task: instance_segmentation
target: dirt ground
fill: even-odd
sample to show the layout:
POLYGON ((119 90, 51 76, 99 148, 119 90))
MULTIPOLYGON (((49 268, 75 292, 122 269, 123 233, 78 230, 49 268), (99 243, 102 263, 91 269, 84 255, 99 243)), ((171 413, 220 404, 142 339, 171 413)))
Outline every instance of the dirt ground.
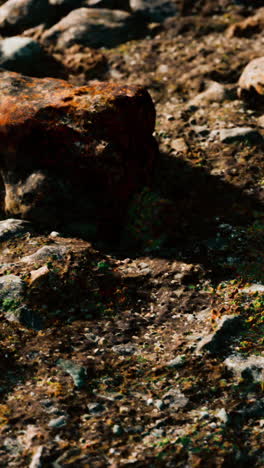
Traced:
POLYGON ((263 357, 264 267, 263 255, 264 241, 264 142, 264 126, 259 119, 264 112, 257 102, 250 107, 237 97, 237 82, 247 62, 263 55, 263 33, 257 28, 237 36, 228 34, 230 26, 254 15, 263 2, 200 1, 178 2, 181 13, 160 23, 149 23, 149 36, 102 51, 109 66, 98 79, 145 85, 155 102, 157 114, 155 135, 159 143, 161 155, 152 186, 144 188, 131 203, 125 226, 118 241, 110 245, 70 236, 62 232, 56 237, 49 236, 49 232, 35 232, 1 243, 1 275, 18 274, 28 286, 25 303, 44 320, 45 325, 39 332, 6 319, 6 310, 1 313, 0 442, 0 466, 19 467, 173 467, 196 468, 264 466, 264 419, 263 380, 248 375, 236 376, 226 366, 226 358, 239 356, 244 359, 253 356, 263 357), (203 338, 215 333, 222 316, 240 316, 241 330, 224 339, 216 351, 198 348, 203 338), (56 256, 30 266, 20 259, 47 245, 65 245, 68 253, 61 262, 56 256), (222 129, 251 126, 257 132, 257 136, 222 142, 219 136, 222 129), (46 265, 48 273, 33 285, 30 273, 46 265), (200 95, 211 86, 213 81, 219 85, 215 98, 200 95))

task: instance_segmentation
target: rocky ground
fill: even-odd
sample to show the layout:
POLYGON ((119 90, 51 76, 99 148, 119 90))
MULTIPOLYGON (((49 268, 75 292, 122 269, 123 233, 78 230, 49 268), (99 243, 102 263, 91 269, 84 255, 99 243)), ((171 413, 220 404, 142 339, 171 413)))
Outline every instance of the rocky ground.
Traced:
MULTIPOLYGON (((263 54, 263 2, 201 1, 170 2, 169 16, 159 9, 140 18, 139 33, 127 41, 120 35, 118 44, 91 49, 88 45, 70 43, 66 53, 50 40, 52 24, 19 29, 14 33, 37 38, 53 76, 64 76, 73 84, 84 85, 89 80, 107 80, 122 84, 145 85, 155 104, 157 113, 155 134, 161 154, 152 183, 140 190, 131 202, 120 236, 111 243, 93 237, 84 229, 73 237, 67 229, 41 228, 36 224, 18 220, 7 220, 4 212, 0 224, 1 379, 0 430, 0 466, 21 467, 186 467, 262 467, 264 448, 264 260, 264 161, 264 108, 260 93, 246 102, 241 93, 238 98, 238 81, 246 65, 263 54)), ((30 75, 43 76, 44 72, 35 67, 30 75)), ((2 27, 3 41, 11 34, 2 27)), ((12 62, 10 70, 20 71, 12 62)))

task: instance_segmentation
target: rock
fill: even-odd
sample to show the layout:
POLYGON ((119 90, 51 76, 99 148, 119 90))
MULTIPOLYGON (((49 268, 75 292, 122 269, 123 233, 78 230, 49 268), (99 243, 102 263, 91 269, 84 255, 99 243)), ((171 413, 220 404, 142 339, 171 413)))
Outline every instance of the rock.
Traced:
POLYGON ((186 362, 186 356, 184 355, 180 355, 175 358, 171 360, 167 363, 167 367, 172 368, 179 368, 184 366, 186 362))
POLYGON ((0 277, 0 306, 4 313, 7 320, 11 322, 17 322, 24 326, 38 331, 43 328, 43 322, 41 318, 24 304, 23 303, 25 292, 25 288, 26 286, 23 280, 19 277, 11 274, 6 276, 0 277))
POLYGON ((88 408, 90 414, 99 414, 105 411, 105 407, 100 403, 91 403, 87 405, 87 409, 88 408))
POLYGON ((67 418, 63 415, 57 418, 51 419, 48 425, 51 428, 55 428, 55 429, 63 427, 67 424, 67 418))
POLYGON ((61 66, 53 57, 47 55, 37 41, 28 37, 13 36, 0 41, 0 66, 9 70, 19 72, 31 76, 42 76, 67 77, 61 66))
POLYGON ((24 327, 38 331, 42 330, 44 328, 44 324, 42 318, 35 312, 25 305, 21 305, 13 310, 8 310, 5 315, 6 315, 7 320, 11 322, 17 322, 24 326, 24 327))
MULTIPOLYGON (((51 259, 62 260, 67 251, 67 249, 65 246, 56 244, 58 245, 47 245, 39 249, 34 253, 32 255, 23 257, 20 262, 26 263, 30 263, 47 262, 47 260, 51 259)), ((42 272, 43 274, 43 269, 42 272)))
POLYGON ((122 344, 113 346, 112 349, 115 353, 125 356, 133 355, 137 350, 137 348, 135 345, 128 343, 126 344, 122 344))
POLYGON ((36 270, 32 270, 30 273, 30 276, 29 283, 35 287, 41 285, 39 284, 43 284, 43 279, 46 279, 49 275, 49 268, 46 266, 48 265, 45 265, 36 270))
POLYGON ((37 41, 28 37, 15 36, 4 39, 0 41, 0 66, 8 70, 23 73, 29 76, 43 77, 48 76, 66 78, 66 73, 62 65, 53 57, 48 55, 37 41))
POLYGON ((69 360, 63 359, 59 359, 56 364, 60 367, 67 373, 71 376, 74 382, 74 385, 79 389, 83 387, 85 383, 86 377, 86 369, 83 367, 69 360))
POLYGON ((249 17, 242 21, 233 24, 228 28, 227 33, 227 38, 238 37, 249 37, 254 34, 262 32, 264 24, 264 8, 260 8, 255 15, 249 17))
POLYGON ((183 393, 178 390, 174 389, 170 389, 165 395, 164 393, 162 400, 165 408, 169 408, 177 411, 177 410, 186 406, 189 400, 183 393))
POLYGON ((0 242, 4 242, 11 239, 11 238, 19 236, 31 231, 31 225, 29 222, 17 219, 14 219, 10 218, 12 219, 8 219, 1 221, 0 222, 0 242))
POLYGON ((264 292, 264 284, 259 283, 255 283, 255 284, 250 285, 243 288, 242 288, 240 292, 249 294, 253 294, 257 292, 258 293, 263 294, 264 292))
POLYGON ((5 187, 5 211, 12 215, 55 227, 61 223, 81 221, 99 226, 99 233, 105 236, 117 231, 131 197, 140 186, 150 183, 153 170, 158 157, 157 145, 152 135, 155 123, 155 109, 149 94, 140 87, 128 86, 106 83, 95 83, 85 87, 75 87, 61 80, 32 78, 9 72, 1 72, 0 77, 0 155, 0 168, 5 187))
POLYGON ((243 324, 242 317, 235 315, 227 315, 223 316, 218 324, 215 332, 204 337, 199 343, 196 349, 198 353, 199 352, 205 350, 214 353, 225 352, 228 347, 231 338, 237 336, 241 332, 243 324))
POLYGON ((19 277, 11 274, 1 277, 0 278, 0 303, 2 308, 6 311, 13 310, 17 308, 21 305, 21 301, 23 297, 25 289, 25 284, 23 280, 19 277))
POLYGON ((50 18, 51 10, 48 0, 9 0, 0 7, 0 30, 1 34, 10 35, 17 34, 23 31, 28 28, 33 27, 43 22, 48 22, 50 18))
POLYGON ((57 50, 62 50, 76 44, 96 48, 104 47, 111 48, 138 36, 140 29, 140 24, 136 25, 135 20, 128 12, 117 10, 89 8, 80 8, 73 11, 52 27, 45 32, 42 37, 43 44, 47 47, 51 45, 57 50))
POLYGON ((44 446, 36 446, 38 447, 34 447, 34 450, 32 458, 30 463, 29 468, 40 468, 43 466, 43 462, 42 457, 44 449, 44 446))
POLYGON ((222 423, 226 424, 228 421, 228 415, 225 409, 226 408, 221 408, 215 415, 222 423))
POLYGON ((247 140, 247 141, 256 142, 262 140, 262 138, 260 134, 256 129, 249 127, 233 127, 235 128, 221 129, 220 132, 220 141, 224 143, 231 143, 233 142, 247 140))
POLYGON ((112 429, 113 434, 118 436, 123 434, 124 431, 123 430, 122 426, 118 425, 119 424, 115 424, 112 429))
POLYGON ((259 127, 264 128, 264 115, 261 115, 257 120, 258 125, 259 127))
POLYGON ((143 14, 146 19, 155 22, 161 22, 168 17, 177 16, 178 10, 174 2, 166 0, 130 0, 130 4, 131 10, 138 13, 143 14))
POLYGON ((184 139, 185 138, 176 138, 170 142, 170 145, 171 149, 177 153, 184 153, 184 154, 188 152, 188 147, 184 139))
POLYGON ((232 356, 227 358, 224 363, 229 371, 230 370, 238 378, 248 379, 255 382, 264 382, 264 356, 254 356, 254 355, 246 358, 239 356, 232 356))
POLYGON ((242 73, 239 80, 238 85, 238 94, 239 98, 243 99, 253 105, 258 106, 263 104, 264 98, 264 57, 260 57, 249 62, 242 73))
POLYGON ((205 107, 209 104, 213 102, 221 102, 224 100, 225 96, 226 93, 225 88, 222 84, 213 81, 208 84, 208 88, 204 91, 198 94, 196 97, 189 101, 188 106, 189 107, 205 107))

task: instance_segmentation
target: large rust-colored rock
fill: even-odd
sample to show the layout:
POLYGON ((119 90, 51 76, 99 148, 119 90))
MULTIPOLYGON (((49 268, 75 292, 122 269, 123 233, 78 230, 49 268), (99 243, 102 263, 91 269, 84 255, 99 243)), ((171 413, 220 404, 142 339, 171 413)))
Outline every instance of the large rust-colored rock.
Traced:
POLYGON ((5 210, 10 215, 44 223, 55 224, 75 221, 81 219, 87 222, 96 222, 102 230, 114 228, 121 220, 131 195, 142 185, 149 183, 154 165, 158 155, 157 145, 152 135, 155 123, 155 109, 149 94, 143 88, 96 82, 88 86, 75 87, 65 81, 47 78, 43 79, 27 77, 16 73, 1 71, 0 76, 0 165, 5 188, 5 210))

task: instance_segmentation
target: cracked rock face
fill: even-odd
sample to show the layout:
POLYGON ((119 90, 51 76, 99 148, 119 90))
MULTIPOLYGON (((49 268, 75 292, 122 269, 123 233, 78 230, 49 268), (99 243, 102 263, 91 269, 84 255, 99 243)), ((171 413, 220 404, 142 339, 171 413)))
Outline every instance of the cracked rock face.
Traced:
POLYGON ((155 118, 155 110, 149 94, 140 87, 128 86, 105 83, 97 83, 84 87, 74 87, 63 80, 30 78, 15 73, 3 72, 0 75, 0 132, 1 136, 0 151, 0 161, 1 172, 5 187, 5 210, 9 215, 46 224, 68 220, 72 222, 81 219, 92 222, 96 219, 103 224, 113 224, 123 216, 126 204, 137 188, 149 180, 158 155, 157 146, 152 134, 154 130, 155 118))

